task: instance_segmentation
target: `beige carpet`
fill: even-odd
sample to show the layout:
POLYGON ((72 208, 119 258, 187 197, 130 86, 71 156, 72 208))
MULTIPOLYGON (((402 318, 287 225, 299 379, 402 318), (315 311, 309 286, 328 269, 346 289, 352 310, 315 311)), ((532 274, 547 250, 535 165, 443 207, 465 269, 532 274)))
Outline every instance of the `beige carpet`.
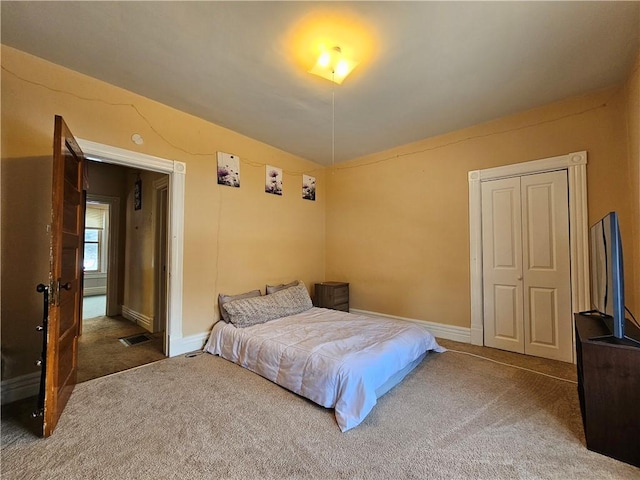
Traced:
POLYGON ((438 341, 440 345, 452 351, 456 351, 470 355, 476 355, 494 362, 511 365, 567 380, 573 382, 577 382, 577 372, 575 364, 515 353, 505 351, 493 348, 472 345, 439 338, 438 341))
POLYGON ((118 339, 128 336, 147 332, 144 328, 122 317, 102 317, 83 320, 83 330, 78 342, 78 383, 125 370, 166 358, 162 352, 163 340, 162 333, 151 334, 152 341, 130 346, 125 345, 118 339))
POLYGON ((244 369, 206 353, 193 358, 177 357, 78 385, 51 439, 38 439, 24 429, 25 421, 15 417, 2 417, 2 479, 264 479, 333 478, 613 479, 640 478, 640 469, 586 450, 575 384, 455 352, 429 355, 402 383, 380 399, 375 408, 360 426, 341 434, 331 410, 320 407, 281 388, 244 369))

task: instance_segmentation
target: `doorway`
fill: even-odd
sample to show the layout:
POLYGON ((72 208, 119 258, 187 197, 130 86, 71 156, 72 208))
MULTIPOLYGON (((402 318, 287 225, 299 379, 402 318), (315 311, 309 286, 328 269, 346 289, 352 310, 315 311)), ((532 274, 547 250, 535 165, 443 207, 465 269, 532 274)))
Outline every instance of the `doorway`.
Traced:
MULTIPOLYGON (((468 172, 469 188, 470 267, 471 321, 470 340, 473 345, 485 345, 485 322, 483 276, 482 207, 482 183, 493 180, 532 174, 561 170, 566 170, 568 191, 569 238, 571 313, 578 312, 587 309, 590 302, 589 293, 588 228, 586 171, 587 153, 583 151, 555 157, 482 170, 468 172)), ((571 325, 572 359, 575 363, 575 341, 573 329, 573 317, 559 319, 571 325)))
POLYGON ((110 233, 112 210, 111 205, 118 199, 114 197, 111 201, 101 201, 95 196, 88 194, 86 203, 85 216, 83 269, 84 273, 83 286, 83 303, 82 316, 83 320, 107 315, 107 280, 109 273, 109 263, 111 255, 110 249, 111 237, 110 233))
POLYGON ((186 164, 182 162, 169 160, 81 139, 77 139, 78 144, 84 153, 87 159, 109 164, 120 165, 168 174, 167 242, 168 261, 167 282, 167 313, 165 341, 167 356, 175 356, 202 348, 203 339, 197 335, 184 338, 182 331, 183 278, 184 207, 186 164))
POLYGON ((156 284, 161 277, 155 274, 159 264, 154 261, 153 240, 159 236, 158 229, 166 236, 166 222, 147 221, 152 218, 159 219, 166 214, 166 205, 156 203, 150 180, 163 180, 167 186, 167 174, 150 172, 124 166, 101 163, 88 160, 86 164, 87 192, 85 223, 83 317, 78 345, 78 382, 84 381, 142 365, 165 358, 165 344, 166 316, 159 318, 152 302, 144 301, 162 290, 156 284), (145 179, 147 192, 140 190, 145 179), (162 207, 162 214, 156 211, 162 207))

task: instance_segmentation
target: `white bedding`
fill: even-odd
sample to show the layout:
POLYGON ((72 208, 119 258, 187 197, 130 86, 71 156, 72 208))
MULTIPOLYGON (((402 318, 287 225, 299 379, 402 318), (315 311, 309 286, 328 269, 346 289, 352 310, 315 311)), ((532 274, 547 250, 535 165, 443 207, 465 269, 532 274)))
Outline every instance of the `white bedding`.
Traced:
POLYGON ((369 413, 377 402, 376 390, 396 374, 430 350, 441 352, 445 350, 437 344, 433 336, 423 328, 410 322, 390 319, 373 318, 315 307, 301 313, 245 328, 239 328, 224 322, 216 322, 204 351, 219 355, 327 408, 334 408, 337 422, 343 432, 358 425, 369 413))

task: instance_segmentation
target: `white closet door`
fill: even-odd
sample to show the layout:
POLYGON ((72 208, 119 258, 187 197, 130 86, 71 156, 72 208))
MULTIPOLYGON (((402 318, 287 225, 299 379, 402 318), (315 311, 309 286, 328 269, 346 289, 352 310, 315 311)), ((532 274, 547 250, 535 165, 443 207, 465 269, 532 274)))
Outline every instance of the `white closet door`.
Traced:
POLYGON ((522 221, 524 297, 524 350, 526 354, 571 362, 573 353, 572 340, 569 234, 567 178, 565 170, 521 177, 522 205, 522 221))
POLYGON ((516 352, 524 353, 523 317, 522 242, 520 177, 483 182, 481 186, 482 194, 483 285, 484 291, 484 343, 488 346, 516 352))

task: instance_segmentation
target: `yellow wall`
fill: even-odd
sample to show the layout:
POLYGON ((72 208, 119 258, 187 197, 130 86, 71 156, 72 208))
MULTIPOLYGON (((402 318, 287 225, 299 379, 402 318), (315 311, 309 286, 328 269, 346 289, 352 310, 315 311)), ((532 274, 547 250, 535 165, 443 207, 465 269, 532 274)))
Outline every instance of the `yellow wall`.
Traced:
POLYGON ((633 242, 624 246, 625 266, 625 278, 627 282, 632 281, 632 285, 626 285, 626 303, 635 316, 640 320, 640 192, 640 52, 627 84, 627 112, 627 119, 629 172, 630 200, 633 236, 633 242))
MULTIPOLYGON (((469 171, 546 158, 583 150, 588 151, 588 203, 590 224, 612 209, 620 212, 625 252, 638 242, 632 231, 632 200, 628 186, 627 142, 624 91, 620 88, 611 88, 593 94, 565 100, 540 108, 365 157, 335 167, 328 173, 327 230, 327 279, 350 282, 351 304, 353 308, 465 327, 470 327, 470 301, 468 179, 469 171)), ((632 258, 627 261, 627 292, 634 290, 632 258)))
POLYGON ((153 183, 167 175, 155 172, 140 172, 140 178, 142 185, 142 201, 140 209, 134 210, 134 186, 138 176, 136 171, 129 170, 126 181, 127 193, 125 214, 126 220, 125 236, 124 295, 124 307, 138 314, 149 318, 151 322, 155 315, 155 284, 156 276, 154 265, 156 252, 155 237, 156 212, 155 211, 153 183))
POLYGON ((6 379, 34 371, 33 363, 40 355, 41 335, 34 330, 41 320, 41 299, 34 289, 39 282, 47 283, 49 242, 46 228, 50 221, 51 157, 54 114, 62 115, 74 134, 83 139, 186 163, 187 170, 185 186, 183 336, 199 334, 210 329, 217 316, 217 293, 222 292, 231 294, 301 278, 307 285, 324 280, 325 189, 323 169, 314 163, 124 90, 2 45, 2 280, 2 378, 6 379), (232 153, 241 157, 241 188, 217 186, 216 151, 232 153), (265 163, 284 169, 284 195, 280 197, 264 193, 265 163), (303 172, 317 178, 317 200, 313 202, 301 198, 303 172), (146 142, 139 147, 130 140, 133 133, 140 133, 146 142))
POLYGON ((640 301, 633 293, 640 287, 640 270, 634 265, 640 257, 640 141, 638 137, 640 80, 637 67, 623 88, 611 88, 358 159, 326 171, 316 164, 118 88, 4 46, 2 48, 2 330, 3 380, 33 371, 33 360, 39 356, 40 338, 34 329, 41 319, 41 302, 34 285, 47 280, 51 150, 54 114, 61 114, 77 137, 187 163, 185 211, 183 336, 206 332, 217 317, 216 293, 235 293, 300 278, 308 284, 325 279, 351 282, 351 307, 464 327, 470 326, 468 199, 468 171, 588 150, 589 223, 593 223, 611 209, 620 212, 624 241, 628 304, 637 312, 640 301), (241 189, 216 185, 216 150, 241 156, 241 189), (266 195, 264 191, 264 164, 284 168, 284 197, 266 195), (301 173, 317 176, 317 202, 301 200, 301 173), (145 144, 139 147, 129 140, 133 132, 143 135, 145 144))

